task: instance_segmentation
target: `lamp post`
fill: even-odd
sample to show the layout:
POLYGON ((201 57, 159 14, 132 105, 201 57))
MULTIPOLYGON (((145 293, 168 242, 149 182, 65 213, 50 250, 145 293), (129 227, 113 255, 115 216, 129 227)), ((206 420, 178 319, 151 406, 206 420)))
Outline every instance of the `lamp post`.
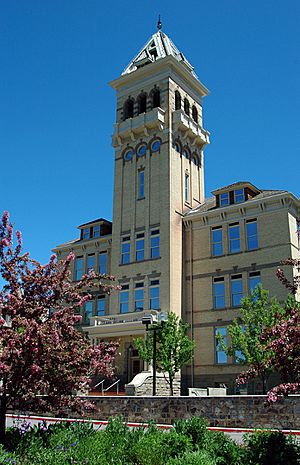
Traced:
POLYGON ((127 383, 131 382, 130 381, 131 374, 130 371, 130 367, 131 355, 134 348, 132 344, 130 342, 130 344, 127 348, 127 383))
POLYGON ((167 320, 168 317, 166 313, 162 312, 158 314, 157 312, 154 314, 145 315, 142 319, 142 323, 146 325, 146 332, 153 331, 153 357, 152 361, 153 367, 153 386, 152 395, 156 397, 156 363, 157 341, 157 332, 163 329, 164 324, 167 320))

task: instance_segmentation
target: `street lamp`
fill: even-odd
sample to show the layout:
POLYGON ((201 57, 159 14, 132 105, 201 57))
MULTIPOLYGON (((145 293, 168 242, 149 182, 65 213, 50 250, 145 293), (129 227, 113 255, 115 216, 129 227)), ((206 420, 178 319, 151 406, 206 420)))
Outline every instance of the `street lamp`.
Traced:
POLYGON ((153 331, 153 358, 152 362, 153 366, 153 391, 152 395, 156 397, 156 361, 157 339, 157 332, 163 329, 164 324, 167 320, 168 316, 165 312, 156 313, 154 314, 146 314, 142 319, 142 323, 146 325, 146 331, 153 331))

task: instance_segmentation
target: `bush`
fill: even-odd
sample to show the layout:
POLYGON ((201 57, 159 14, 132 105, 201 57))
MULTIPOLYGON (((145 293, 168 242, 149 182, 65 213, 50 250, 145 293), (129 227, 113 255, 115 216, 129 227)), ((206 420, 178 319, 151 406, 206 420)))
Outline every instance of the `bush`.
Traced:
POLYGON ((282 433, 278 431, 258 431, 251 434, 244 435, 246 455, 246 463, 250 465, 295 465, 299 463, 300 455, 300 447, 291 436, 286 436, 282 433))
MULTIPOLYGON (((208 451, 203 450, 199 450, 201 451, 187 452, 180 457, 175 459, 170 459, 167 463, 167 465, 217 465, 217 464, 216 460, 212 458, 208 451)), ((232 465, 235 465, 233 461, 232 465)))
POLYGON ((185 435, 190 438, 195 450, 195 445, 200 449, 206 447, 209 439, 209 431, 207 430, 208 422, 204 419, 200 417, 192 417, 191 419, 185 420, 177 420, 174 425, 174 430, 178 433, 185 435))
POLYGON ((232 439, 227 435, 222 432, 210 432, 210 440, 208 445, 208 449, 211 455, 215 457, 217 465, 248 465, 245 461, 245 456, 244 449, 232 439))

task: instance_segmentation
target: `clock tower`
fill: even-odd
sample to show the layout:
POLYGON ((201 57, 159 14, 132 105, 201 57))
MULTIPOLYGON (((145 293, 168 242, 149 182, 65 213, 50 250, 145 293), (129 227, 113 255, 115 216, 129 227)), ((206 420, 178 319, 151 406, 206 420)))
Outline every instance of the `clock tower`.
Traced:
POLYGON ((183 229, 182 215, 204 201, 204 146, 209 143, 209 133, 203 128, 202 111, 202 100, 208 93, 207 88, 200 82, 191 64, 162 30, 160 20, 157 31, 124 70, 120 77, 110 83, 116 91, 117 102, 116 119, 112 141, 115 153, 114 196, 111 262, 111 274, 117 276, 122 288, 120 294, 114 292, 110 299, 110 314, 142 310, 151 310, 173 311, 180 316, 182 311, 183 229))

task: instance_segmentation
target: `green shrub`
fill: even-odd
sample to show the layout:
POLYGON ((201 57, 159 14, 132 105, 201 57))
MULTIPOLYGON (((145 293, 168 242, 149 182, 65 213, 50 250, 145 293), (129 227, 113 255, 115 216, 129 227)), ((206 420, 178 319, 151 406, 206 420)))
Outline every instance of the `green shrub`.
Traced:
POLYGON ((244 436, 247 461, 246 460, 247 465, 298 465, 300 458, 300 447, 291 436, 286 436, 282 433, 278 431, 257 431, 257 432, 250 434, 244 436))
POLYGON ((191 419, 185 420, 177 420, 174 425, 174 430, 178 433, 185 435, 190 438, 194 447, 194 449, 196 445, 199 449, 206 447, 208 440, 208 432, 207 428, 209 423, 204 419, 200 417, 192 417, 191 419))
POLYGON ((222 432, 213 432, 209 431, 209 440, 208 449, 211 455, 215 457, 217 465, 249 465, 245 461, 245 453, 243 448, 227 435, 222 432))
MULTIPOLYGON (((179 458, 171 459, 167 462, 167 465, 217 465, 217 462, 211 456, 208 451, 203 450, 199 450, 201 451, 187 452, 180 457, 179 458)), ((232 465, 236 465, 233 462, 232 465)))

